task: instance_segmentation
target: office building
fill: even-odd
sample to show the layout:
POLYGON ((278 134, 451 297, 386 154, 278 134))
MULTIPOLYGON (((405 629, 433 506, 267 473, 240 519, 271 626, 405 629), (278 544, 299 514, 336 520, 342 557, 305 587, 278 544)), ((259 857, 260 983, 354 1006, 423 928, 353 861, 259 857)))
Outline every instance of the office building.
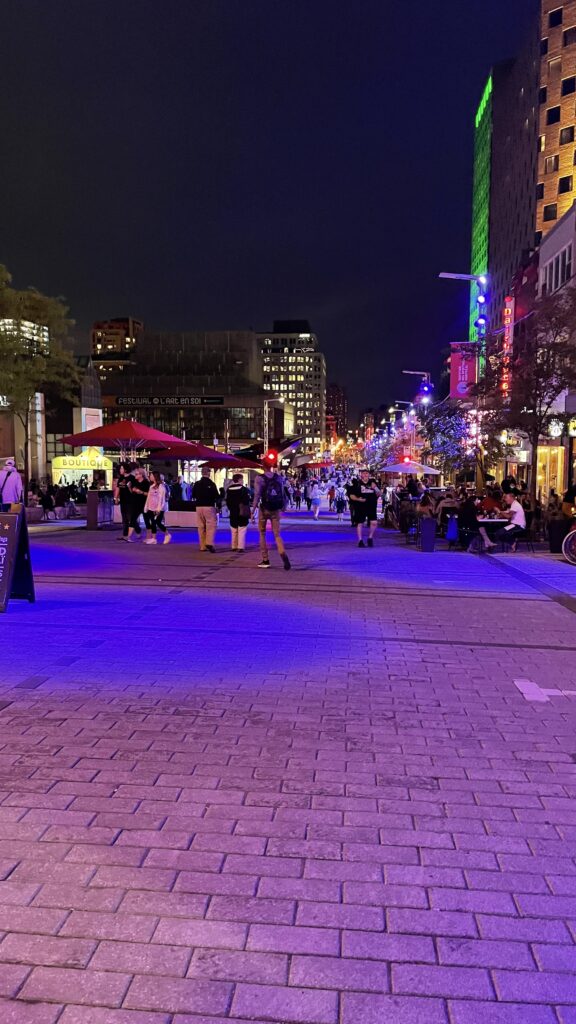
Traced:
POLYGON ((120 317, 96 322, 92 325, 91 336, 91 353, 94 364, 101 380, 105 380, 110 373, 121 372, 133 365, 136 349, 145 327, 142 322, 132 317, 120 317))
MULTIPOLYGON (((158 332, 144 331, 131 354, 129 364, 107 373, 101 384, 105 422, 131 415, 146 424, 171 434, 222 448, 241 448, 263 439, 264 419, 264 402, 268 395, 263 386, 260 345, 253 331, 210 331, 158 332)), ((270 407, 269 437, 281 437, 293 432, 293 410, 289 404, 270 407)))
MULTIPOLYGON (((504 61, 494 66, 486 83, 475 118, 474 170, 471 274, 487 275, 489 280, 488 304, 489 330, 498 330, 502 322, 502 314, 514 275, 535 246, 538 150, 539 31, 536 13, 531 21, 527 38, 517 58, 504 61)), ((474 325, 478 315, 478 286, 473 284, 471 290, 470 315, 470 340, 477 340, 478 334, 474 325)))
POLYGON ((265 389, 284 399, 295 408, 296 433, 303 436, 303 449, 316 449, 324 445, 326 434, 326 368, 325 357, 318 349, 318 340, 307 320, 297 321, 274 321, 273 331, 258 334, 262 354, 263 384, 265 389))
POLYGON ((345 437, 348 427, 348 403, 346 390, 337 384, 333 383, 328 386, 326 393, 326 416, 334 419, 336 434, 340 437, 345 437))
POLYGON ((10 340, 14 342, 20 350, 32 355, 42 355, 49 351, 50 344, 49 331, 48 327, 28 320, 5 318, 0 318, 0 332, 9 336, 10 340))

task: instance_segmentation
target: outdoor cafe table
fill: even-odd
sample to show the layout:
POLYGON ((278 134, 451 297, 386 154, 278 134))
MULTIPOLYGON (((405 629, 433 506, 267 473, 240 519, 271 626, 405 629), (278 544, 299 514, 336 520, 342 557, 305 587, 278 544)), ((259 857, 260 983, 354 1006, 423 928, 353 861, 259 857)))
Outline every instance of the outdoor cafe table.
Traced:
POLYGON ((477 517, 478 524, 488 530, 490 529, 490 527, 500 528, 510 524, 510 519, 500 518, 477 517))

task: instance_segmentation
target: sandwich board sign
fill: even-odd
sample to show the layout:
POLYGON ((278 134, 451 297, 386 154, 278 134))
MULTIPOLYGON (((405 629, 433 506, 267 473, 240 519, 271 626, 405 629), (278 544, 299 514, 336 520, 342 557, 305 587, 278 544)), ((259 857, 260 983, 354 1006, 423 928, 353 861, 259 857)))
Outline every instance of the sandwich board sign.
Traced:
POLYGON ((24 510, 20 505, 20 511, 8 512, 0 512, 0 613, 5 612, 10 598, 27 600, 31 603, 35 601, 34 583, 30 556, 28 532, 24 510))

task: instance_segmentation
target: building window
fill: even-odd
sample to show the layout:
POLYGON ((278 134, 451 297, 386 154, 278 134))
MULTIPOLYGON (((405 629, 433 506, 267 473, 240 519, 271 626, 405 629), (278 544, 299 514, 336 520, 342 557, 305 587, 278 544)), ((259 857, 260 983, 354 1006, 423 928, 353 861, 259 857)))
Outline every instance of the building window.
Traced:
POLYGON ((550 81, 556 81, 561 78, 562 70, 562 61, 561 57, 551 59, 548 63, 548 77, 550 81))
POLYGON ((543 218, 544 222, 548 222, 553 221, 557 219, 557 204, 555 203, 544 206, 543 213, 543 218))
POLYGON ((575 132, 574 126, 570 126, 562 129, 560 133, 560 145, 568 144, 574 142, 575 132))
POLYGON ((545 174, 557 172, 559 168, 559 155, 555 153, 555 155, 547 157, 545 160, 545 174))
POLYGON ((563 8, 562 7, 550 12, 548 22, 550 28, 556 27, 562 24, 563 18, 563 8))
MULTIPOLYGON (((547 55, 548 51, 548 37, 541 39, 540 50, 541 55, 543 56, 547 55)), ((565 32, 564 37, 569 33, 565 32)), ((567 45, 565 41, 564 45, 567 45)))
POLYGON ((558 194, 564 194, 569 193, 573 191, 573 176, 571 175, 559 178, 558 187, 558 194))
POLYGON ((554 107, 548 108, 546 116, 546 125, 552 125, 560 122, 561 116, 561 109, 559 105, 554 107))
POLYGON ((562 81, 562 91, 561 89, 562 96, 570 95, 576 92, 576 76, 572 76, 567 78, 562 81))
POLYGON ((538 141, 538 151, 540 152, 544 152, 545 150, 546 140, 546 136, 544 135, 540 135, 538 141))
POLYGON ((536 196, 537 200, 542 200, 544 197, 544 184, 542 183, 538 183, 540 184, 537 184, 536 192, 536 196))
POLYGON ((563 43, 564 47, 569 46, 576 43, 576 26, 568 29, 563 33, 563 43))
POLYGON ((542 239, 542 233, 543 232, 540 231, 536 232, 534 238, 534 243, 536 249, 540 244, 542 239))
POLYGON ((542 87, 539 91, 539 103, 541 104, 545 104, 547 100, 547 87, 542 87))

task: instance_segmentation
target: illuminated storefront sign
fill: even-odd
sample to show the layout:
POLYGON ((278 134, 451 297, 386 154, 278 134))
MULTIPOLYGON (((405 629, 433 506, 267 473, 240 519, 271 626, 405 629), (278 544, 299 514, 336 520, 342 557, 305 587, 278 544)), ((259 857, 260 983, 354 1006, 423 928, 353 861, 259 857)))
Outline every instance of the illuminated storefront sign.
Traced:
POLYGON ((572 418, 568 424, 568 437, 576 437, 576 418, 572 418))
POLYGON ((511 378, 511 366, 514 330, 514 309, 515 303, 513 298, 507 297, 505 300, 505 304, 503 312, 503 323, 504 329, 502 347, 502 367, 500 387, 505 396, 509 394, 511 378))
POLYGON ((67 455, 55 457, 52 461, 52 466, 53 476, 58 472, 63 473, 70 472, 88 473, 95 471, 112 471, 113 465, 112 460, 104 456, 98 448, 88 448, 79 456, 67 455))

